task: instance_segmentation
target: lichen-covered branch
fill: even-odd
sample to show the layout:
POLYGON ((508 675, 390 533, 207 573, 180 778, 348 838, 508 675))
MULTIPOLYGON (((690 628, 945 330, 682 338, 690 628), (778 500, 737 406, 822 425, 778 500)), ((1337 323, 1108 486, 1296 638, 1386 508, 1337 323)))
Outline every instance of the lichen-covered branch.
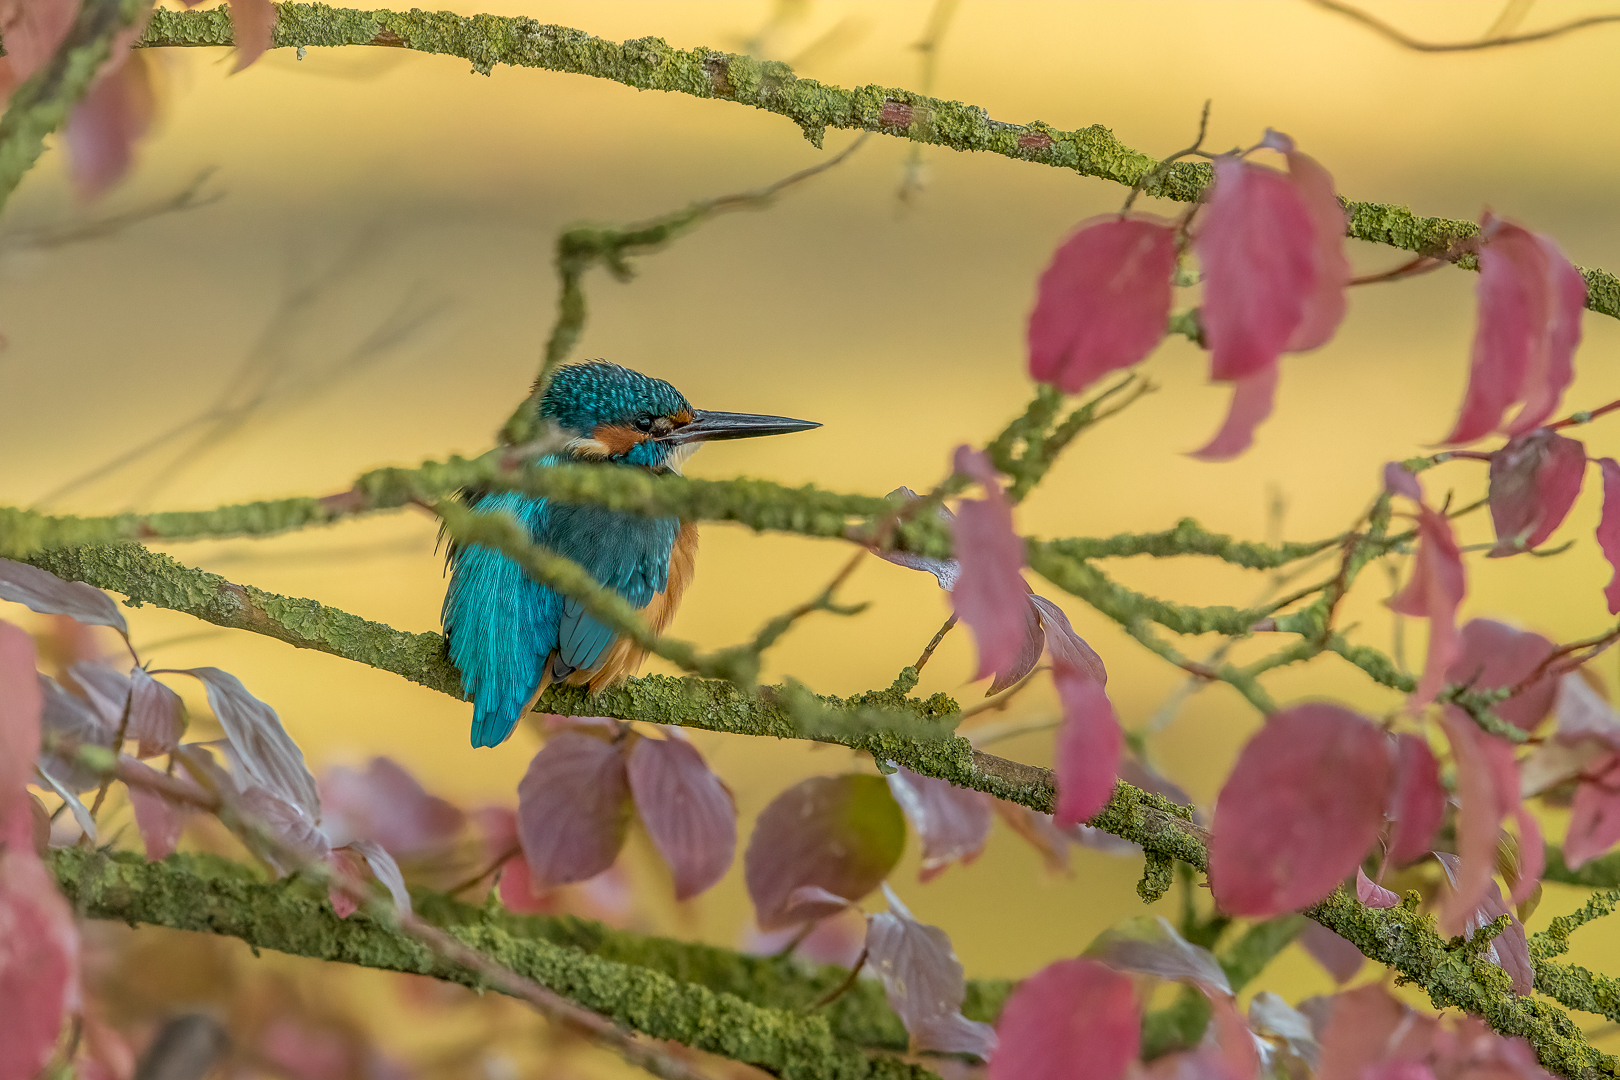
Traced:
MULTIPOLYGON (((545 69, 611 80, 642 90, 653 89, 744 104, 789 118, 819 147, 827 128, 863 130, 963 151, 986 152, 1071 170, 1131 187, 1152 176, 1144 191, 1149 195, 1185 201, 1195 199, 1212 176, 1208 164, 1179 162, 1159 171, 1157 160, 1125 145, 1101 124, 1065 132, 1040 121, 1019 125, 993 120, 985 109, 897 88, 868 85, 847 89, 796 76, 786 64, 703 48, 677 50, 658 38, 646 37, 619 43, 525 17, 463 16, 442 12, 343 9, 310 3, 281 3, 274 35, 275 47, 387 46, 460 57, 486 75, 498 64, 545 69)), ((1478 268, 1465 243, 1479 231, 1475 223, 1423 216, 1390 204, 1347 201, 1348 236, 1478 268)), ((226 11, 156 11, 139 47, 224 46, 235 44, 226 11)), ((1588 286, 1588 308, 1620 318, 1620 279, 1602 269, 1581 269, 1588 286)))

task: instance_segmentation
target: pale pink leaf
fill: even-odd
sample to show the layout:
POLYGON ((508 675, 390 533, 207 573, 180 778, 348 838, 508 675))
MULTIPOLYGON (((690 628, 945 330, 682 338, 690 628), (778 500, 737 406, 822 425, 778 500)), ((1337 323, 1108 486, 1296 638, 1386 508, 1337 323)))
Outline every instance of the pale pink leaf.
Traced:
POLYGON ((104 725, 115 733, 123 720, 132 689, 130 677, 101 662, 93 661, 78 661, 69 666, 66 673, 72 684, 76 685, 101 718, 104 725))
POLYGON ((558 893, 535 880, 524 857, 520 854, 503 862, 501 867, 498 891, 500 902, 510 911, 520 914, 552 913, 557 909, 558 893))
POLYGON ((1604 492, 1601 516, 1596 531, 1596 539, 1605 558, 1615 570, 1604 592, 1609 614, 1620 613, 1620 465, 1614 458, 1606 457, 1599 460, 1604 492))
POLYGON ((1489 470, 1489 504, 1497 541, 1489 557, 1504 557, 1540 546, 1565 519, 1581 489, 1587 459, 1584 444, 1544 428, 1514 438, 1491 455, 1489 470))
POLYGON ((42 727, 44 733, 63 744, 58 752, 42 751, 39 757, 40 768, 70 791, 83 792, 99 787, 102 774, 78 761, 76 751, 79 746, 97 746, 110 749, 117 731, 88 701, 69 692, 49 676, 38 674, 37 681, 43 694, 42 727))
POLYGON ((1573 376, 1572 355, 1580 339, 1580 320, 1586 297, 1585 282, 1551 240, 1487 214, 1480 231, 1484 241, 1479 255, 1478 312, 1468 386, 1457 423, 1443 442, 1465 443, 1498 429, 1511 436, 1538 428, 1551 414, 1573 376), (1516 400, 1526 403, 1511 423, 1503 425, 1503 414, 1516 400))
MULTIPOLYGON (((158 861, 175 852, 191 809, 166 797, 153 787, 136 782, 128 782, 128 794, 148 861, 158 861)), ((154 780, 164 775, 125 755, 123 762, 125 769, 133 771, 137 776, 149 776, 154 780)))
POLYGON ((1359 866, 1356 871, 1356 894, 1359 901, 1368 908, 1386 909, 1398 906, 1401 900, 1394 892, 1377 884, 1367 877, 1364 871, 1359 866))
POLYGON ((782 953, 796 939, 798 943, 792 949, 792 954, 815 962, 849 968, 861 961, 867 928, 865 918, 858 909, 846 907, 843 911, 817 920, 808 935, 800 937, 803 927, 788 926, 774 932, 765 932, 752 925, 747 929, 740 949, 749 955, 772 956, 782 953))
POLYGON ((954 785, 947 781, 920 775, 901 767, 885 777, 892 795, 921 839, 923 848, 920 877, 926 883, 958 859, 965 865, 973 861, 984 848, 991 825, 991 797, 984 793, 954 785))
POLYGON ((1301 326, 1319 278, 1317 244, 1311 213, 1294 182, 1280 172, 1225 156, 1215 162, 1215 187, 1193 244, 1203 267, 1202 320, 1211 351, 1211 377, 1218 380, 1239 380, 1273 366, 1301 326))
POLYGON ((706 890, 722 878, 733 862, 737 841, 736 811, 732 795, 695 747, 685 740, 639 738, 628 758, 628 783, 638 814, 658 852, 673 873, 676 900, 685 900, 706 890))
POLYGON ((1046 633, 1038 610, 1032 602, 1033 594, 1027 594, 1024 610, 1024 626, 1020 648, 1015 658, 1006 666, 997 670, 993 679, 986 692, 986 696, 998 694, 1014 685, 1034 670, 1046 649, 1046 633))
POLYGON ((19 83, 26 81, 52 57, 72 27, 80 7, 79 0, 0 0, 0 33, 15 80, 19 83))
POLYGON ((356 852, 361 855, 377 879, 388 889, 398 916, 403 917, 410 916, 413 911, 411 899, 399 865, 392 855, 377 842, 365 840, 356 840, 349 846, 356 852))
MULTIPOLYGON (((868 549, 886 561, 908 568, 933 574, 942 590, 953 591, 960 575, 960 563, 955 559, 939 559, 899 550, 884 550, 874 547, 868 549)), ((903 486, 890 492, 886 497, 889 501, 900 497, 906 502, 916 502, 922 497, 909 488, 903 486)), ((936 515, 949 525, 954 522, 955 516, 947 507, 941 505, 935 510, 936 515)))
POLYGON ((996 1034, 992 1025, 967 1019, 960 1012, 966 989, 964 971, 943 929, 917 921, 885 883, 883 887, 890 911, 869 915, 867 938, 868 963, 882 982, 890 1006, 901 1019, 909 1035, 911 1052, 965 1053, 989 1060, 996 1047, 996 1034))
POLYGON ((1356 945, 1346 940, 1335 932, 1312 921, 1307 921, 1297 939, 1300 945, 1341 985, 1349 981, 1360 970, 1365 958, 1356 945))
POLYGON ((1386 737, 1371 721, 1338 705, 1312 702, 1276 712, 1244 748, 1218 799, 1210 848, 1210 881, 1217 904, 1229 914, 1263 918, 1299 909, 1326 896, 1356 868, 1378 836, 1396 773, 1386 737))
POLYGON ((229 9, 234 42, 237 50, 233 73, 241 71, 252 64, 271 47, 277 15, 273 0, 230 0, 229 9))
POLYGON ((89 809, 78 796, 47 771, 41 769, 39 775, 63 801, 80 830, 92 844, 98 841, 97 827, 89 809))
POLYGON ((1443 819, 1447 795, 1440 779, 1438 762, 1427 742, 1419 736, 1403 733, 1396 737, 1397 773, 1388 814, 1393 822, 1388 857, 1393 865, 1402 866, 1427 854, 1432 846, 1431 842, 1443 819))
MULTIPOLYGON (((318 822, 302 807, 263 787, 249 781, 239 789, 241 810, 255 823, 269 832, 276 844, 260 851, 261 857, 281 873, 294 873, 304 863, 324 858, 332 848, 329 841, 321 831, 318 822)), ((232 777, 240 786, 242 779, 232 777)))
POLYGON ((1214 1033, 1216 1056, 1222 1080, 1260 1080, 1260 1059, 1257 1039, 1229 996, 1206 992, 1212 1009, 1212 1021, 1204 1044, 1207 1048, 1209 1034, 1214 1033))
POLYGON ((1456 612, 1466 591, 1466 576, 1460 552, 1448 521, 1435 511, 1420 505, 1418 509, 1419 537, 1411 576, 1403 591, 1388 601, 1388 607, 1400 614, 1429 619, 1429 639, 1424 671, 1411 698, 1412 707, 1419 707, 1432 701, 1443 685, 1446 671, 1461 655, 1462 645, 1455 626, 1456 612))
POLYGON ((1053 677, 1065 715, 1056 737, 1054 769, 1057 791, 1054 819, 1062 827, 1086 821, 1106 805, 1114 792, 1124 738, 1116 715, 1103 686, 1083 671, 1064 665, 1054 666, 1053 677))
POLYGON ((356 839, 374 841, 396 856, 407 857, 421 853, 442 850, 455 840, 465 822, 465 815, 449 802, 427 793, 415 778, 392 759, 380 756, 372 758, 363 772, 337 767, 330 770, 320 784, 325 826, 337 847, 356 839))
POLYGON ((1392 494, 1400 494, 1420 503, 1424 497, 1418 478, 1400 462, 1389 462, 1384 466, 1383 479, 1385 489, 1392 494))
POLYGON ((796 889, 816 886, 840 898, 857 901, 878 886, 898 862, 905 841, 905 821, 884 780, 874 776, 846 775, 835 777, 813 777, 791 787, 771 802, 758 818, 744 858, 745 877, 759 927, 767 931, 829 915, 841 906, 830 903, 790 903, 796 889))
POLYGON ((1194 983, 1209 991, 1231 996, 1232 991, 1228 976, 1212 952, 1189 942, 1163 917, 1142 915, 1118 922, 1097 936, 1082 954, 1117 970, 1171 980, 1194 983))
POLYGON ((1119 1080, 1136 1061, 1140 1040, 1141 1017, 1131 978, 1092 959, 1059 960, 1019 983, 1006 1002, 996 1026, 1000 1047, 989 1063, 989 1080, 1119 1080))
POLYGON ((541 885, 553 886, 586 880, 608 869, 615 860, 626 836, 631 810, 624 756, 618 745, 579 731, 563 731, 551 737, 532 761, 519 786, 518 826, 521 844, 530 871, 541 885))
POLYGON ((1572 869, 1577 869, 1588 861, 1606 853, 1620 840, 1620 755, 1610 754, 1606 759, 1592 767, 1577 786, 1573 800, 1571 817, 1563 848, 1566 864, 1572 869))
POLYGON ((1260 991, 1251 999, 1248 1014, 1249 1023, 1255 1033, 1282 1043, 1282 1050, 1310 1069, 1314 1069, 1319 1061, 1320 1045, 1312 1020, 1301 1011, 1292 1007, 1279 995, 1270 991, 1260 991))
POLYGON ((1468 917, 1481 904, 1494 870, 1502 819, 1520 809, 1519 780, 1511 744, 1482 731, 1472 719, 1450 705, 1442 711, 1441 722, 1451 744, 1455 766, 1459 809, 1456 826, 1458 854, 1460 861, 1454 893, 1441 908, 1440 925, 1443 933, 1457 935, 1468 917))
POLYGON ((1597 741, 1614 750, 1620 751, 1620 715, 1610 703, 1592 687, 1579 671, 1570 671, 1558 680, 1558 692, 1556 700, 1557 724, 1554 740, 1562 743, 1575 744, 1588 741, 1597 741))
POLYGON ((80 1007, 79 942, 71 910, 57 889, 56 883, 30 847, 10 846, 0 856, 0 1016, 4 1016, 4 1038, 0 1040, 0 1080, 32 1080, 50 1062, 67 1015, 80 1007))
POLYGON ((1254 430, 1271 414, 1279 374, 1278 365, 1273 363, 1235 381, 1228 412, 1219 431, 1209 442, 1188 456, 1205 461, 1225 461, 1238 455, 1252 446, 1254 430))
MULTIPOLYGON (((1460 654, 1444 674, 1448 682, 1468 685, 1473 691, 1480 692, 1516 687, 1535 672, 1554 650, 1554 643, 1540 634, 1521 630, 1490 619, 1473 619, 1462 627, 1459 638, 1460 654)), ((1491 706, 1496 715, 1527 732, 1534 731, 1551 711, 1558 692, 1558 681, 1553 675, 1544 674, 1513 696, 1491 706)))
POLYGON ((1172 294, 1171 278, 1176 262, 1175 226, 1157 219, 1107 216, 1087 220, 1058 248, 1040 279, 1028 327, 1029 366, 1032 379, 1056 385, 1067 393, 1078 393, 1109 372, 1130 366, 1145 358, 1165 335, 1172 294))
POLYGON ((1344 317, 1346 306, 1346 288, 1351 278, 1351 267, 1343 251, 1346 232, 1345 210, 1336 196, 1333 178, 1327 170, 1312 158, 1290 147, 1286 152, 1289 168, 1289 176, 1311 220, 1316 275, 1312 290, 1305 298, 1301 322, 1287 343, 1287 352, 1298 352, 1316 349, 1330 340, 1344 317))
MULTIPOLYGON (((1490 961, 1503 968, 1513 980, 1515 994, 1529 994, 1533 988, 1534 972, 1528 949, 1527 937, 1523 926, 1504 900, 1498 885, 1488 878, 1478 904, 1468 911, 1460 932, 1470 941, 1477 932, 1503 916, 1508 918, 1507 928, 1490 942, 1485 954, 1490 961)), ((1446 852, 1435 852, 1435 857, 1440 863, 1453 890, 1451 899, 1455 897, 1461 874, 1461 861, 1457 855, 1446 852)))
POLYGON ((1045 644, 1055 666, 1062 666, 1081 672, 1100 685, 1106 685, 1107 673, 1103 661, 1087 642, 1076 633, 1066 615, 1058 605, 1040 595, 1030 594, 1030 601, 1038 612, 1045 631, 1045 644))
POLYGON ((127 637, 127 623, 113 600, 104 592, 84 583, 66 581, 50 573, 27 564, 0 558, 0 599, 21 603, 38 613, 67 615, 82 623, 110 626, 127 637))
POLYGON ((143 669, 136 667, 130 673, 132 695, 127 737, 138 740, 138 755, 144 758, 172 752, 185 729, 185 713, 182 700, 172 689, 154 679, 143 669))
POLYGON ((339 880, 328 889, 328 900, 340 918, 346 919, 359 909, 360 903, 358 896, 363 878, 361 869, 364 865, 364 860, 360 853, 346 846, 330 851, 325 858, 330 870, 339 880))
POLYGON ((1020 573, 1025 560, 1024 542, 1013 530, 1011 508, 986 457, 964 445, 955 454, 955 471, 974 477, 983 485, 986 497, 982 500, 962 500, 953 527, 953 541, 962 572, 951 595, 956 613, 973 631, 978 650, 977 680, 1013 666, 1026 640, 1031 613, 1028 587, 1020 573))
POLYGON ((322 817, 317 783, 306 765, 302 752, 283 727, 274 709, 251 694, 235 676, 215 667, 201 667, 182 671, 204 682, 210 706, 224 731, 248 781, 297 806, 312 821, 318 823, 322 817))
POLYGON ((28 835, 31 814, 25 788, 33 776, 41 739, 41 720, 44 704, 44 690, 36 675, 36 651, 31 636, 15 625, 0 619, 0 844, 19 843, 28 835))
POLYGON ((155 116, 156 104, 149 68, 150 59, 142 52, 131 53, 127 43, 114 42, 114 56, 72 110, 63 131, 70 171, 78 198, 88 201, 105 193, 128 172, 134 160, 136 143, 146 134, 155 116))
MULTIPOLYGON (((1439 1024, 1436 1018, 1423 1015, 1393 998, 1383 985, 1374 983, 1332 998, 1332 1012, 1323 1034, 1320 1064, 1315 1080, 1363 1080, 1376 1074, 1372 1068, 1388 1060, 1420 1060, 1429 1056, 1439 1024)), ((1384 1074, 1391 1080, 1398 1074, 1384 1074)))

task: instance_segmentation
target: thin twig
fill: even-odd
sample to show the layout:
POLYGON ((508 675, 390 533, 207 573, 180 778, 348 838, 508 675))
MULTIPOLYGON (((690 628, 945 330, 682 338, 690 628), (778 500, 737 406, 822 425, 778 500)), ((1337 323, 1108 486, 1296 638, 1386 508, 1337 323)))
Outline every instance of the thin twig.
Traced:
POLYGON ((1419 256, 1390 270, 1352 278, 1347 284, 1356 286, 1396 281, 1425 274, 1447 264, 1447 260, 1439 259, 1428 256, 1419 256))
POLYGON ((958 617, 954 612, 943 624, 926 646, 913 666, 914 670, 920 673, 944 638, 957 623, 958 617))
POLYGON ((809 1007, 807 1011, 813 1011, 821 1008, 835 1001, 855 985, 860 972, 868 957, 868 948, 864 946, 861 952, 851 967, 845 979, 837 986, 809 1007))
POLYGON ((1199 152, 1207 132, 1207 126, 1213 99, 1206 99, 1202 110, 1196 139, 1192 145, 1165 158, 1133 185, 1120 211, 1121 215, 1128 213, 1137 198, 1148 185, 1162 179, 1172 164, 1184 157, 1195 155, 1199 152))
POLYGON ((991 744, 1022 735, 1056 729, 1063 723, 1062 718, 1054 719, 1044 719, 1029 721, 1006 721, 985 725, 965 735, 975 748, 982 748, 991 744))
POLYGON ((508 860, 521 855, 521 844, 514 843, 510 848, 499 856, 485 869, 476 875, 446 890, 446 895, 453 897, 475 886, 499 870, 508 860))
POLYGON ((1010 687, 995 697, 982 702, 962 711, 957 718, 959 723, 977 715, 988 712, 1004 710, 1011 702, 1014 696, 1026 687, 1040 674, 1049 670, 1048 666, 1043 665, 1033 669, 1010 687))
POLYGON ((1523 34, 1485 38, 1477 41, 1444 43, 1426 42, 1412 37, 1395 27, 1351 5, 1334 0, 1310 0, 1318 6, 1338 13, 1358 22, 1403 47, 1422 52, 1458 52, 1473 51, 1545 40, 1591 26, 1620 22, 1620 15, 1589 16, 1543 30, 1523 34))

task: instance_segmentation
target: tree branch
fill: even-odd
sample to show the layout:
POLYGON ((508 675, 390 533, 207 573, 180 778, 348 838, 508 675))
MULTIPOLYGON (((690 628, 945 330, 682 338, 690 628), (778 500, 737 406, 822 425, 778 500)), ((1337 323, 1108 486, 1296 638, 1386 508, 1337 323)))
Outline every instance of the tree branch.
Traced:
MULTIPOLYGON (((1065 132, 1042 122, 1015 124, 992 120, 984 108, 873 84, 847 89, 796 76, 786 64, 703 48, 678 50, 651 36, 615 44, 576 30, 521 17, 333 8, 323 4, 281 3, 274 35, 274 47, 388 46, 461 57, 486 76, 498 64, 545 69, 611 80, 639 89, 653 89, 744 104, 788 118, 819 148, 826 128, 868 131, 963 151, 986 152, 1052 166, 1134 187, 1158 169, 1159 161, 1125 145, 1101 124, 1065 132)), ((1347 200, 1347 235, 1477 269, 1477 261, 1463 243, 1479 232, 1476 223, 1417 215, 1403 206, 1347 200)), ((226 10, 157 12, 136 47, 225 46, 235 44, 226 10)), ((1183 201, 1195 200, 1213 175, 1206 163, 1174 163, 1142 188, 1147 195, 1183 201)), ((1620 279, 1603 269, 1583 269, 1590 309, 1620 319, 1620 279)))

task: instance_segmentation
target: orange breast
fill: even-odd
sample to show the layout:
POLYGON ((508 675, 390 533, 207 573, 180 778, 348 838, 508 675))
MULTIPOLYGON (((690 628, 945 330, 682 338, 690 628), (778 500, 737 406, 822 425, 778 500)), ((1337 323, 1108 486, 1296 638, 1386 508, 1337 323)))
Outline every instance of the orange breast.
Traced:
MULTIPOLYGON (((672 550, 666 589, 654 596, 642 613, 653 633, 662 634, 673 618, 682 596, 694 573, 699 531, 695 524, 683 523, 672 550)), ((637 672, 647 653, 628 639, 620 637, 606 650, 600 663, 593 669, 575 671, 564 681, 570 685, 586 685, 591 693, 637 672)))

